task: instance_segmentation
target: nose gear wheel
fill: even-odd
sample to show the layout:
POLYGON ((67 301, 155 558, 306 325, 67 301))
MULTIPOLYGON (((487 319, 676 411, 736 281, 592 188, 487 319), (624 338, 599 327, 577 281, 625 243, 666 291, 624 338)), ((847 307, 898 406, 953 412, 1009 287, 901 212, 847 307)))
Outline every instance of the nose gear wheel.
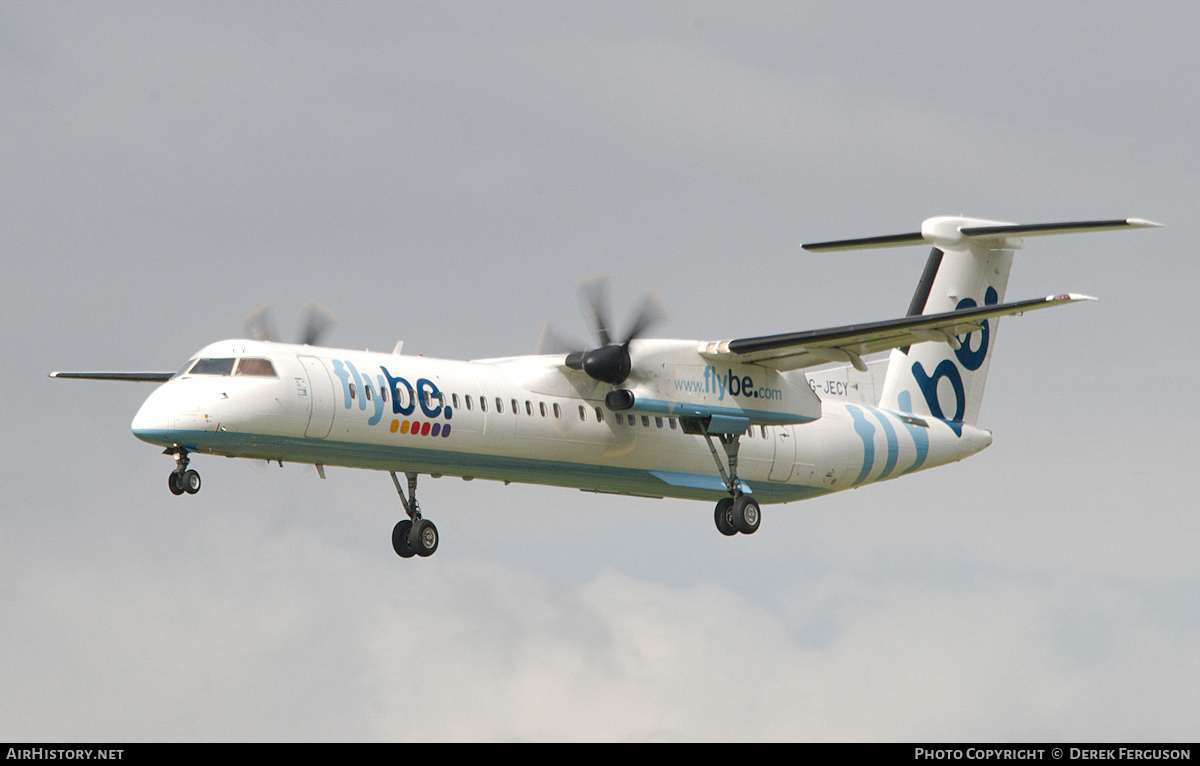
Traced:
POLYGON ((188 469, 189 460, 187 448, 181 447, 175 447, 166 449, 163 454, 172 454, 176 462, 176 468, 168 475, 168 486, 173 495, 195 494, 201 489, 201 480, 197 471, 188 469))

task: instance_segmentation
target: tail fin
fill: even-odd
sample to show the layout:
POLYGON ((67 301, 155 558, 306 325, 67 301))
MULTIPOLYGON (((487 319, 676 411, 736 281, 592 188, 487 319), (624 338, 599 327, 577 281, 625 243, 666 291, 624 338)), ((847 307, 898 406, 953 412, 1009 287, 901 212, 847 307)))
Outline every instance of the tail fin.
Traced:
MULTIPOLYGON (((908 312, 910 316, 936 314, 963 308, 996 304, 1004 301, 1014 250, 1022 248, 1022 237, 1054 234, 1158 226, 1145 220, 1131 219, 1024 225, 956 217, 928 218, 916 233, 805 245, 809 250, 842 250, 930 243, 934 245, 908 312)), ((928 342, 893 350, 880 396, 880 407, 942 419, 961 434, 962 424, 976 424, 997 332, 998 318, 984 321, 981 330, 956 339, 957 343, 928 342)))
MULTIPOLYGON (((928 342, 893 350, 881 394, 881 408, 944 419, 960 434, 962 423, 976 424, 979 412, 999 319, 985 320, 980 331, 959 339, 957 350, 946 343, 928 342)), ((992 305, 1003 301, 1013 258, 1013 249, 969 244, 964 247, 932 250, 909 311, 910 316, 941 313, 969 307, 992 305)))

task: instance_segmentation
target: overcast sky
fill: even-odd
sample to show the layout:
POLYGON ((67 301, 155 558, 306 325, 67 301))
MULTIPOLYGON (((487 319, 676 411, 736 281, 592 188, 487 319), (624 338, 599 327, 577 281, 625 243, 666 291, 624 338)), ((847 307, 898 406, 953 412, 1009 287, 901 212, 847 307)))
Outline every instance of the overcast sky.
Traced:
POLYGON ((0 740, 422 740, 426 739, 1191 740, 1200 735, 1200 597, 1196 324, 1200 14, 1195 3, 1009 2, 976 11, 961 3, 3 3, 0 7, 0 236, 4 423, 0 450, 0 740), (387 474, 331 468, 322 482, 311 468, 199 456, 202 493, 176 498, 166 488, 172 460, 130 435, 129 423, 151 385, 48 380, 50 369, 173 370, 204 344, 242 334, 242 317, 266 300, 289 337, 314 299, 339 317, 328 344, 465 359, 533 352, 544 321, 585 337, 575 293, 580 278, 611 272, 618 314, 653 288, 673 311, 659 335, 700 340, 805 330, 904 315, 928 249, 813 255, 800 242, 901 232, 944 213, 1025 222, 1140 216, 1166 224, 1163 229, 1031 239, 1015 261, 1008 300, 1083 291, 1100 301, 1002 322, 980 423, 996 435, 992 448, 963 463, 804 503, 768 507, 756 536, 721 537, 709 503, 599 496, 562 489, 423 478, 421 506, 443 535, 434 558, 402 561, 390 549, 390 530, 403 512, 387 474))

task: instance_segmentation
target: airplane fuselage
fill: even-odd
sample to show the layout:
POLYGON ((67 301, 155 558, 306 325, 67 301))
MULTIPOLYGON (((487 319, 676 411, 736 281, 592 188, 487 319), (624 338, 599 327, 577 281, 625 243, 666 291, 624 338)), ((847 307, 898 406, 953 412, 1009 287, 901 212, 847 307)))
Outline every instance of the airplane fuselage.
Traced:
POLYGON ((739 475, 744 491, 761 503, 784 503, 842 490, 959 460, 990 445, 991 434, 973 427, 830 399, 818 400, 803 372, 781 373, 750 365, 722 368, 697 364, 695 341, 652 341, 641 348, 640 360, 659 354, 665 361, 633 389, 659 393, 638 399, 637 408, 615 413, 605 406, 606 385, 561 372, 561 356, 521 357, 473 362, 242 340, 212 343, 193 358, 200 361, 154 391, 133 420, 133 434, 148 443, 223 456, 562 486, 607 493, 714 500, 729 494, 704 435, 685 432, 683 420, 692 411, 736 413, 753 409, 756 422, 741 436, 739 475), (686 350, 687 369, 669 363, 675 349, 686 350))

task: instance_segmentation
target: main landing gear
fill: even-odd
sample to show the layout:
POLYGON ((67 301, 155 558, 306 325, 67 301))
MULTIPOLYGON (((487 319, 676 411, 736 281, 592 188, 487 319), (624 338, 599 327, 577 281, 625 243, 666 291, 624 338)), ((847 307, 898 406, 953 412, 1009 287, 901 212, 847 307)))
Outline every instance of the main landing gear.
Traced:
POLYGON ((392 542, 395 552, 403 558, 409 558, 415 555, 425 557, 432 555, 438 547, 438 532, 432 521, 422 518, 416 498, 417 473, 407 473, 408 485, 408 496, 406 496, 395 472, 391 470, 390 474, 408 518, 397 523, 392 532, 392 542))
POLYGON ((176 462, 176 468, 168 475, 168 483, 170 491, 175 495, 190 494, 195 494, 200 490, 201 480, 198 472, 187 468, 189 463, 188 452, 185 447, 173 447, 165 450, 164 454, 173 455, 176 462))
POLYGON ((729 491, 730 497, 721 499, 716 505, 714 518, 717 528, 723 535, 730 536, 740 533, 753 534, 759 527, 761 520, 759 503, 751 496, 743 493, 737 474, 738 455, 740 435, 730 434, 721 434, 719 438, 726 454, 729 467, 729 474, 725 471, 712 440, 712 435, 706 433, 705 437, 719 472, 729 491))

